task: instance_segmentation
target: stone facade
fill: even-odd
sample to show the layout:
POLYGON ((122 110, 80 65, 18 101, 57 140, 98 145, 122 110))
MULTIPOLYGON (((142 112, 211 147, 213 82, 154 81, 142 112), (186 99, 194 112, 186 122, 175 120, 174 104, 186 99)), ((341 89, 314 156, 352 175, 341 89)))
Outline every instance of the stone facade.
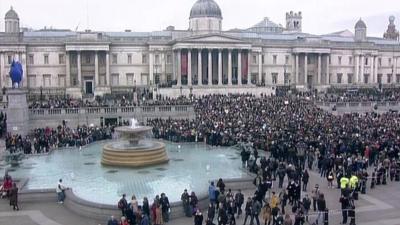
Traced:
MULTIPOLYGON (((212 0, 197 0, 190 14, 190 26, 188 30, 176 30, 171 27, 164 31, 150 32, 74 32, 66 30, 49 30, 12 32, 14 28, 0 34, 0 87, 10 87, 11 83, 8 74, 10 62, 14 59, 21 61, 24 67, 24 76, 23 85, 36 92, 41 87, 46 90, 63 90, 68 94, 79 96, 86 94, 101 95, 123 88, 145 87, 151 90, 166 93, 188 92, 196 89, 221 90, 227 92, 235 92, 239 89, 247 92, 261 86, 269 93, 277 86, 289 86, 305 89, 311 88, 324 89, 328 87, 395 85, 400 84, 400 72, 399 68, 400 46, 397 40, 371 37, 367 37, 367 27, 361 19, 355 28, 355 36, 344 31, 325 35, 313 35, 302 32, 302 13, 286 13, 286 28, 266 20, 249 29, 222 31, 222 15, 217 4, 212 0)), ((5 17, 6 24, 19 25, 18 14, 14 10, 5 17)))

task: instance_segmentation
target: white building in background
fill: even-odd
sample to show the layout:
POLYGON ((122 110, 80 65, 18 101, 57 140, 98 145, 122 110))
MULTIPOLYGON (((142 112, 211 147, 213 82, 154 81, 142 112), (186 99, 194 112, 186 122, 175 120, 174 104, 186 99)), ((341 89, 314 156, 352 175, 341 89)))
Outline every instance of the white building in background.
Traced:
POLYGON ((0 34, 0 87, 10 87, 11 83, 8 76, 9 66, 13 58, 17 58, 23 63, 25 74, 23 85, 33 91, 40 89, 62 91, 77 96, 88 94, 100 95, 116 91, 131 90, 135 87, 147 87, 160 93, 174 95, 190 92, 196 94, 228 92, 268 92, 278 86, 291 86, 300 89, 314 88, 321 89, 334 86, 357 86, 396 85, 400 84, 400 45, 397 31, 394 24, 394 17, 390 17, 390 24, 383 38, 367 37, 367 25, 360 19, 355 26, 354 34, 348 30, 324 35, 313 35, 302 32, 302 14, 290 12, 286 14, 285 27, 265 18, 254 26, 247 29, 222 31, 223 18, 220 8, 214 0, 197 0, 190 11, 189 30, 176 30, 171 26, 164 31, 152 32, 96 32, 92 31, 76 32, 65 30, 46 29, 35 31, 25 31, 20 28, 18 15, 12 8, 5 14, 5 32, 0 34))

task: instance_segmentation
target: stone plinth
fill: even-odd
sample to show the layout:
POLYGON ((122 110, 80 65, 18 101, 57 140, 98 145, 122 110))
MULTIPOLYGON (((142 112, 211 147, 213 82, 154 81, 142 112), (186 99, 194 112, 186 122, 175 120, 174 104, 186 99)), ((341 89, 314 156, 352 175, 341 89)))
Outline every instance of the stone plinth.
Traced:
POLYGON ((8 99, 7 118, 7 132, 14 134, 21 134, 23 137, 29 133, 29 120, 28 107, 26 95, 27 95, 27 90, 19 89, 9 89, 7 92, 8 99))

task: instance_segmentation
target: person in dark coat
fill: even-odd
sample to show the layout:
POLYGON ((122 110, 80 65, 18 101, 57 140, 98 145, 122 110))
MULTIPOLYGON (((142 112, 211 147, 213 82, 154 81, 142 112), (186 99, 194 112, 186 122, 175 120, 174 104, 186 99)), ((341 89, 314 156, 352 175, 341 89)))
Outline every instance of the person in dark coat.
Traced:
POLYGON ((10 206, 13 206, 13 210, 17 210, 17 211, 19 210, 18 201, 18 188, 15 182, 14 181, 13 186, 10 191, 10 206))
POLYGON ((228 219, 226 211, 221 204, 218 210, 218 225, 226 225, 228 221, 228 219))
POLYGON ((199 209, 197 209, 197 210, 194 217, 194 225, 202 225, 203 221, 203 216, 199 209))

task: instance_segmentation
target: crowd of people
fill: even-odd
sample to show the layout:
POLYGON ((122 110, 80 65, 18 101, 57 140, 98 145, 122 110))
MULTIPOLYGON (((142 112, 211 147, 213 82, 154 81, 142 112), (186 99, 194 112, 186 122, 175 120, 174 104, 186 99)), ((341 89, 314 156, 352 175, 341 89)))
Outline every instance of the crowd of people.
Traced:
POLYGON ((142 98, 138 97, 134 97, 134 94, 130 93, 131 94, 119 95, 106 95, 102 97, 98 96, 92 98, 82 99, 77 99, 65 96, 54 97, 50 97, 47 99, 37 100, 37 99, 29 102, 29 109, 42 109, 40 108, 48 109, 73 108, 79 108, 102 107, 122 107, 143 106, 174 105, 191 105, 193 102, 193 98, 190 98, 183 96, 176 98, 172 98, 158 94, 154 97, 150 96, 152 98, 147 98, 145 93, 142 98))
POLYGON ((374 88, 363 88, 350 90, 346 89, 337 89, 331 88, 326 94, 320 95, 316 95, 315 100, 319 101, 330 102, 367 102, 372 101, 376 102, 395 101, 400 101, 400 88, 380 88, 382 89, 374 88))
POLYGON ((113 126, 102 126, 104 127, 88 126, 84 125, 75 127, 75 129, 68 127, 65 121, 55 129, 49 127, 34 129, 30 135, 23 137, 20 135, 12 135, 8 134, 5 139, 6 149, 11 152, 17 152, 21 151, 25 154, 35 154, 46 153, 53 149, 68 147, 81 147, 93 142, 112 138, 113 130, 113 126))

